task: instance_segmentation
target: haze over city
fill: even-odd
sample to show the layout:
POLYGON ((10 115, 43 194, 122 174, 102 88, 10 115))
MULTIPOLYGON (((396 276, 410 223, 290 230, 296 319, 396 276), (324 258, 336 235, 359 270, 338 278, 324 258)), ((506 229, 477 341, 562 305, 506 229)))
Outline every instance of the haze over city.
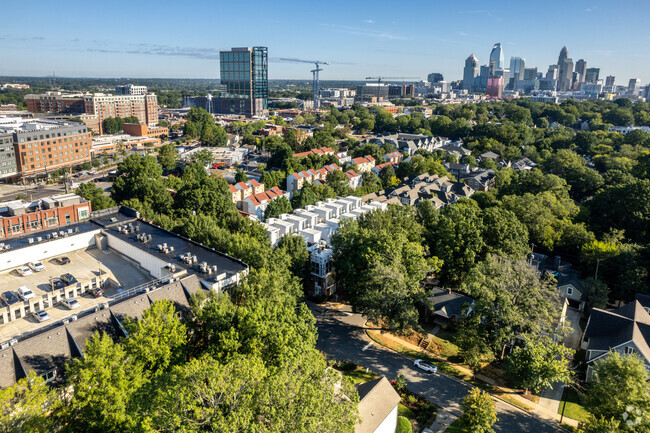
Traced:
POLYGON ((187 4, 165 1, 155 3, 115 1, 110 4, 74 1, 64 2, 3 1, 3 15, 23 18, 6 20, 0 33, 0 50, 3 54, 0 75, 57 76, 84 77, 134 77, 219 78, 218 52, 233 46, 269 46, 269 79, 310 79, 309 66, 284 62, 280 58, 320 59, 331 63, 321 75, 323 80, 361 80, 370 75, 425 76, 432 71, 440 71, 448 81, 462 80, 463 62, 473 52, 481 64, 486 63, 493 43, 501 42, 507 63, 512 55, 526 58, 526 64, 543 70, 556 61, 560 49, 565 45, 574 59, 584 58, 590 66, 600 67, 602 76, 614 75, 622 81, 635 77, 644 83, 650 81, 650 66, 646 54, 650 38, 648 19, 650 3, 639 0, 630 0, 613 3, 600 0, 571 2, 551 1, 543 4, 503 1, 486 2, 470 1, 444 3, 423 1, 389 2, 302 2, 290 1, 279 3, 203 1, 187 4))

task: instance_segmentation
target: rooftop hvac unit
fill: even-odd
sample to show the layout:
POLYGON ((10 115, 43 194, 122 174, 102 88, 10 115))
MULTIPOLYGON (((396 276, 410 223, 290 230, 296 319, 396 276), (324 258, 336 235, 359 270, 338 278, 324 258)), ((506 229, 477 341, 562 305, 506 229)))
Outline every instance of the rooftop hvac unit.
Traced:
POLYGON ((79 232, 79 227, 75 227, 75 232, 79 233, 77 232, 79 232))
POLYGON ((43 238, 41 237, 37 237, 37 242, 39 243, 43 241, 43 238))
POLYGON ((1 343, 0 344, 0 350, 3 350, 9 347, 9 343, 7 342, 3 342, 1 343))
POLYGON ((32 237, 28 238, 28 242, 29 244, 33 244, 34 242, 34 238, 30 238, 32 237))
POLYGON ((108 303, 101 303, 100 306, 101 309, 105 309, 108 308, 108 303))
POLYGON ((18 343, 18 340, 16 339, 12 339, 10 340, 9 341, 9 346, 12 346, 18 343))
POLYGON ((63 322, 64 325, 66 325, 70 323, 70 320, 68 319, 64 319, 63 322))
POLYGON ((78 318, 76 314, 74 314, 70 317, 71 321, 76 321, 78 318))

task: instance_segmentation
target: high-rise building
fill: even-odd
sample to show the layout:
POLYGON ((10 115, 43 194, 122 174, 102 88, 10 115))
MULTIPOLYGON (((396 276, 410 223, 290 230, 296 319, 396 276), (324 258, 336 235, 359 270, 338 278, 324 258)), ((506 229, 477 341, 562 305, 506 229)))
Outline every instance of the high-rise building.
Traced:
POLYGON ((568 57, 568 50, 566 46, 564 46, 561 51, 558 60, 558 91, 566 91, 572 89, 573 71, 573 63, 572 59, 568 57))
POLYGON ((645 88, 645 96, 646 102, 650 102, 650 84, 648 84, 645 88))
POLYGON ((480 74, 477 80, 476 88, 484 92, 487 87, 487 81, 490 76, 490 66, 488 65, 481 65, 480 68, 480 74))
POLYGON ((510 64, 510 76, 508 85, 510 89, 516 88, 516 83, 524 79, 525 63, 525 59, 518 57, 511 57, 510 64))
POLYGON ((549 65, 549 67, 546 76, 547 79, 557 80, 558 78, 559 69, 558 65, 549 65))
POLYGON ((444 81, 443 75, 440 73, 430 73, 432 74, 428 74, 427 81, 430 83, 437 83, 443 81, 444 81))
POLYGON ((233 48, 229 51, 220 51, 220 78, 221 84, 225 85, 225 91, 220 97, 217 105, 220 113, 229 114, 239 114, 249 116, 268 115, 268 49, 264 47, 245 47, 243 48, 233 48))
POLYGON ((504 81, 502 77, 489 77, 487 83, 487 90, 486 92, 488 96, 496 98, 500 98, 502 96, 503 86, 504 81))
POLYGON ((496 43, 493 47, 492 51, 491 51, 489 59, 489 63, 491 75, 495 75, 495 71, 504 68, 504 63, 505 63, 503 50, 500 43, 496 43))
POLYGON ((575 68, 576 78, 574 81, 574 88, 578 89, 580 86, 580 84, 584 83, 586 79, 587 62, 583 59, 579 59, 576 63, 575 68))
POLYGON ((594 83, 598 82, 600 69, 598 68, 586 68, 585 82, 590 83, 594 83))
POLYGON ((462 89, 470 91, 474 90, 476 87, 476 81, 479 74, 479 70, 478 59, 472 53, 466 60, 463 75, 462 89))
POLYGON ((528 68, 524 69, 524 75, 523 79, 526 80, 533 80, 537 79, 538 72, 536 67, 534 68, 528 68))
POLYGON ((605 80, 605 87, 609 87, 613 88, 615 84, 615 76, 610 76, 612 75, 608 76, 607 76, 605 80))
POLYGON ((637 78, 632 78, 629 80, 628 89, 628 93, 633 94, 635 95, 639 93, 640 88, 640 80, 637 78))
POLYGON ((157 96, 152 93, 146 93, 146 86, 116 86, 116 95, 99 93, 73 94, 63 94, 59 92, 48 92, 44 94, 30 94, 25 96, 26 103, 28 111, 35 112, 48 112, 78 114, 83 114, 80 117, 93 132, 99 134, 103 134, 103 121, 108 118, 115 117, 124 118, 134 116, 142 123, 149 125, 158 124, 158 111, 157 96), (131 90, 137 93, 119 94, 119 92, 130 92, 131 90), (141 92, 143 88, 145 93, 141 92))

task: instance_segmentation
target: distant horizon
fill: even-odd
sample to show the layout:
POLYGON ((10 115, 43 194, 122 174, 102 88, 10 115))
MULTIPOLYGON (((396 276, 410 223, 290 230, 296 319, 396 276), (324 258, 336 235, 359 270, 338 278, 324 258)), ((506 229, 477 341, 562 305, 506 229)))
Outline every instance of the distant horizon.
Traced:
POLYGON ((640 78, 642 86, 650 83, 650 59, 647 53, 650 42, 650 2, 643 0, 620 0, 615 6, 603 0, 550 1, 542 5, 496 0, 487 7, 483 1, 467 0, 446 4, 436 4, 422 0, 406 0, 398 8, 386 1, 309 3, 287 0, 279 6, 248 0, 232 3, 197 1, 179 8, 176 2, 162 0, 153 7, 150 2, 115 0, 107 13, 106 4, 73 0, 63 3, 36 1, 29 9, 19 0, 4 0, 4 17, 27 15, 28 25, 22 20, 6 19, 0 32, 1 76, 46 77, 54 73, 59 77, 108 79, 127 77, 212 80, 219 78, 219 51, 242 46, 265 46, 269 48, 269 79, 310 81, 313 64, 285 62, 282 58, 328 61, 321 74, 322 81, 363 81, 366 76, 416 76, 423 81, 429 73, 440 72, 448 82, 462 79, 464 61, 471 53, 478 57, 479 65, 487 64, 491 47, 498 42, 502 44, 507 68, 511 57, 523 57, 527 67, 536 67, 545 74, 550 64, 555 64, 562 46, 566 46, 572 60, 585 59, 588 67, 600 68, 600 79, 612 74, 620 85, 626 85, 630 78, 640 78))

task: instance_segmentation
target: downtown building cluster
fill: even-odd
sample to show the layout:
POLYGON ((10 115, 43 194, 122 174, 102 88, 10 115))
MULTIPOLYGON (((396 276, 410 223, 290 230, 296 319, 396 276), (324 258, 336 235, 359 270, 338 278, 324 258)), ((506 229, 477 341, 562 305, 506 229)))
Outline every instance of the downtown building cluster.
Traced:
POLYGON ((561 49, 557 63, 549 65, 545 74, 536 67, 526 67, 526 60, 521 57, 511 57, 509 67, 506 67, 503 49, 500 43, 496 43, 491 51, 487 65, 480 65, 479 59, 472 53, 466 60, 463 71, 462 89, 468 92, 485 93, 489 96, 498 98, 503 96, 503 91, 519 92, 528 94, 535 93, 550 95, 554 98, 557 92, 563 93, 578 92, 586 97, 596 97, 600 95, 623 95, 632 99, 643 97, 648 98, 648 87, 642 89, 639 79, 632 78, 627 86, 616 86, 614 76, 607 76, 604 81, 600 77, 600 68, 588 68, 586 59, 574 60, 570 57, 566 46, 561 49))

